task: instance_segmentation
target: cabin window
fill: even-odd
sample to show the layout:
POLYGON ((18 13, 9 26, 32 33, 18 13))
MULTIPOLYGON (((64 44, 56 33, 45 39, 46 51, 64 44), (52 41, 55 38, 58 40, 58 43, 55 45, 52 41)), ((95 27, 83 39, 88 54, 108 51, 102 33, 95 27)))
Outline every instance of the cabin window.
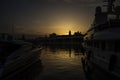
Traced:
POLYGON ((108 51, 115 51, 115 42, 111 41, 107 42, 107 43, 106 47, 108 51))
POLYGON ((89 42, 88 40, 87 45, 90 46, 90 41, 89 42))
POLYGON ((89 42, 87 40, 87 44, 89 47, 89 42))
POLYGON ((97 41, 96 47, 99 48, 99 41, 97 41))
POLYGON ((89 45, 92 47, 92 41, 90 41, 89 45))
POLYGON ((97 48, 99 48, 99 42, 97 41, 94 42, 94 47, 97 48))
POLYGON ((106 45, 104 40, 101 44, 101 46, 102 50, 106 50, 106 45))
POLYGON ((94 47, 96 47, 96 40, 94 43, 94 47))
POLYGON ((106 41, 106 50, 110 50, 109 46, 110 47, 109 45, 111 43, 108 41, 106 41))
POLYGON ((114 50, 116 52, 120 52, 120 41, 115 41, 115 45, 114 50))
POLYGON ((93 47, 93 41, 91 41, 91 47, 93 47))

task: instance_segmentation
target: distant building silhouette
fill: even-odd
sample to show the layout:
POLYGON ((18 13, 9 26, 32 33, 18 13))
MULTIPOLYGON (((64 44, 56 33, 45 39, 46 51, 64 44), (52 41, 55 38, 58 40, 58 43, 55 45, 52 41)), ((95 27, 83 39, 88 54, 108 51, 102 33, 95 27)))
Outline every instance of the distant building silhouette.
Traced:
POLYGON ((71 36, 71 31, 69 31, 69 36, 71 36))
POLYGON ((71 34, 71 30, 70 32, 69 30, 68 35, 58 35, 55 33, 50 34, 48 38, 45 39, 47 39, 46 42, 46 43, 51 44, 74 44, 81 43, 83 40, 83 35, 82 35, 80 31, 79 33, 79 31, 74 33, 74 35, 71 34))
POLYGON ((56 37, 58 35, 55 33, 53 33, 48 36, 50 37, 56 37))

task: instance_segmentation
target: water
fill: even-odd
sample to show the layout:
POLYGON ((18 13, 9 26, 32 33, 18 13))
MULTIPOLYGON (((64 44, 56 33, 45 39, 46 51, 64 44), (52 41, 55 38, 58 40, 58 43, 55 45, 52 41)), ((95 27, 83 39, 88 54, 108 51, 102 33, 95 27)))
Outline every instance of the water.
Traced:
POLYGON ((44 50, 43 48, 42 53, 40 59, 42 60, 41 62, 43 66, 42 72, 34 79, 37 80, 120 80, 113 77, 111 76, 113 75, 108 75, 103 71, 100 69, 96 67, 90 71, 86 72, 83 70, 83 66, 81 60, 81 59, 83 56, 81 52, 81 46, 79 45, 71 46, 67 45, 69 46, 64 46, 56 45, 58 46, 54 46, 44 47, 44 50))
POLYGON ((42 65, 44 66, 43 71, 41 75, 34 80, 86 80, 83 70, 81 60, 82 54, 78 52, 76 52, 72 49, 51 49, 47 47, 44 49, 43 50, 41 55, 42 65))
POLYGON ((44 47, 42 51, 41 52, 39 60, 30 67, 23 71, 19 74, 15 76, 11 79, 9 80, 115 80, 115 78, 111 78, 110 75, 105 75, 107 74, 103 72, 99 69, 95 68, 91 71, 90 72, 86 72, 83 70, 83 66, 81 61, 81 57, 83 57, 82 52, 81 54, 81 49, 79 45, 77 46, 62 46, 58 45, 60 46, 48 46, 44 47))

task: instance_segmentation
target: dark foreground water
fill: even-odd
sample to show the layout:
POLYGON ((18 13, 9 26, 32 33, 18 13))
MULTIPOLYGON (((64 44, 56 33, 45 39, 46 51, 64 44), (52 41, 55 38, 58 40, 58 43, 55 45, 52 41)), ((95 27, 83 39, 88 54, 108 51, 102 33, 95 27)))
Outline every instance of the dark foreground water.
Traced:
POLYGON ((86 80, 85 77, 82 67, 81 60, 81 55, 82 57, 81 53, 77 52, 76 52, 72 49, 54 49, 46 48, 44 49, 43 50, 41 55, 42 65, 44 66, 43 71, 39 77, 35 77, 37 78, 34 80, 86 80))
POLYGON ((110 77, 111 76, 106 75, 106 73, 102 72, 101 71, 101 70, 94 68, 93 71, 89 72, 84 72, 82 63, 81 62, 81 57, 83 57, 81 51, 80 46, 75 46, 74 48, 69 46, 65 47, 65 46, 60 47, 54 46, 49 47, 51 46, 47 47, 44 47, 40 55, 39 61, 38 61, 35 63, 30 67, 25 70, 19 74, 13 77, 14 78, 9 80, 115 80, 110 77))

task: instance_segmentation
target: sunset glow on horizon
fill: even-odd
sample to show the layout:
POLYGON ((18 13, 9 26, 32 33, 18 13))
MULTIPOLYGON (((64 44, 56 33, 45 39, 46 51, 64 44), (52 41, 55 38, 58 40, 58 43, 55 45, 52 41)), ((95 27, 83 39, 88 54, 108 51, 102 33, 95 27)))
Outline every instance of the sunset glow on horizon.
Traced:
POLYGON ((1 1, 0 5, 1 13, 0 17, 1 15, 0 22, 1 20, 0 28, 1 26, 0 33, 11 33, 13 29, 12 29, 14 25, 14 32, 24 34, 31 34, 44 35, 48 35, 52 33, 55 33, 61 35, 68 34, 69 30, 71 30, 72 34, 78 31, 84 33, 88 30, 92 23, 94 19, 95 10, 96 6, 104 4, 103 3, 103 2, 99 0, 89 0, 91 1, 85 0, 32 0, 28 1, 24 0, 15 0, 9 1, 11 0, 4 0, 6 1, 1 1))
POLYGON ((76 33, 78 31, 84 33, 85 33, 86 28, 83 26, 86 26, 81 24, 83 24, 81 20, 80 22, 80 19, 75 18, 70 16, 71 15, 68 16, 64 16, 64 15, 60 17, 59 16, 58 14, 56 17, 55 15, 53 19, 52 17, 49 21, 50 22, 46 24, 45 22, 42 26, 44 26, 42 28, 42 32, 41 30, 41 26, 40 28, 41 25, 40 22, 36 22, 39 24, 35 26, 38 28, 34 29, 37 31, 35 32, 39 32, 40 30, 42 35, 43 34, 48 34, 55 33, 59 35, 67 35, 69 32, 70 30, 73 35, 75 31, 76 33))

